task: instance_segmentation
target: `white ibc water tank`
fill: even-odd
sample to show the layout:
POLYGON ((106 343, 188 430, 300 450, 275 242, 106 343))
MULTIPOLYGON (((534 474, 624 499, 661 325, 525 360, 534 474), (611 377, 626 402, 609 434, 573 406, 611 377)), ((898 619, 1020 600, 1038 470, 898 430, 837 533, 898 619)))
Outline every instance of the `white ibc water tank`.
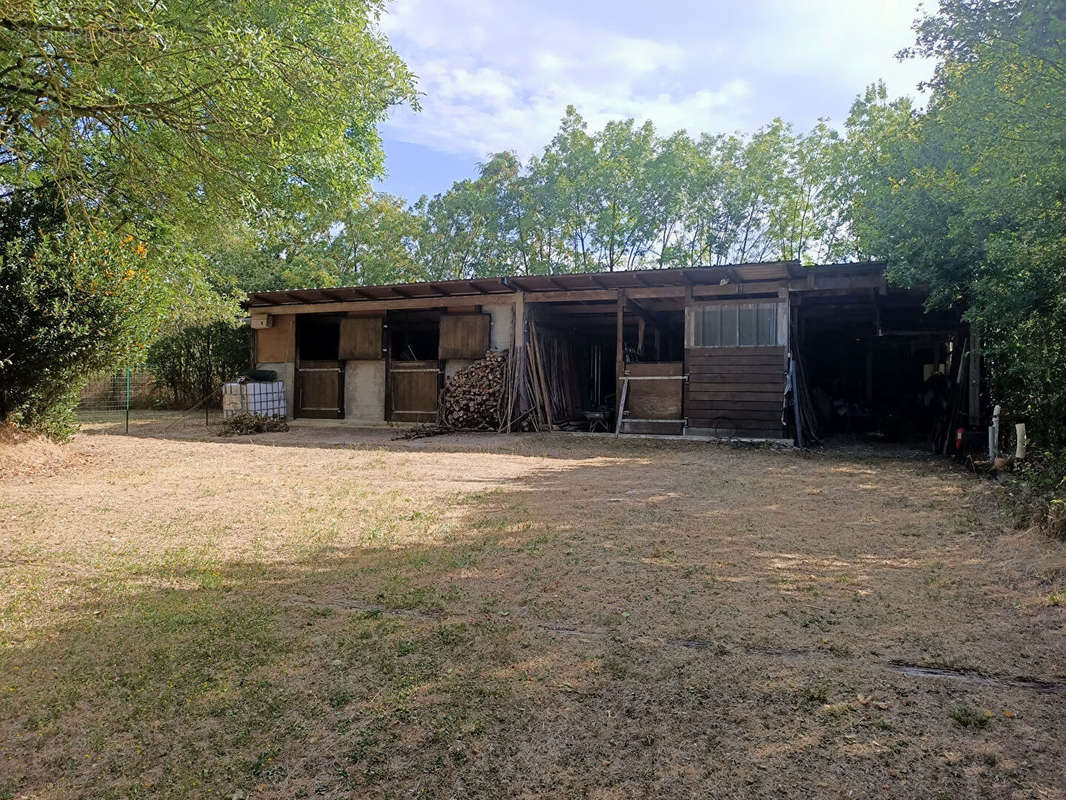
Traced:
POLYGON ((284 381, 229 383, 223 385, 223 417, 228 418, 238 413, 246 412, 262 416, 286 417, 286 401, 284 381))

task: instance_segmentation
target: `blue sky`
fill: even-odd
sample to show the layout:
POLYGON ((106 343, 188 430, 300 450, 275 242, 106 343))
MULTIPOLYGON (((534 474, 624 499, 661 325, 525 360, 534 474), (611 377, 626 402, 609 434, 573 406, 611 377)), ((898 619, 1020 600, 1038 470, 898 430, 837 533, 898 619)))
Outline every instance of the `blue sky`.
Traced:
POLYGON ((422 110, 396 109, 382 128, 388 174, 376 187, 413 201, 420 195, 444 191, 456 180, 474 175, 476 164, 494 151, 514 150, 524 159, 549 142, 568 103, 574 104, 595 130, 608 120, 629 117, 651 120, 662 134, 685 128, 689 133, 751 131, 778 115, 804 129, 823 116, 841 125, 856 94, 873 81, 885 79, 891 93, 918 96, 915 85, 932 71, 928 61, 897 62, 893 54, 912 43, 916 0, 754 0, 747 2, 676 0, 631 3, 624 0, 391 0, 381 25, 396 49, 418 76, 422 110))

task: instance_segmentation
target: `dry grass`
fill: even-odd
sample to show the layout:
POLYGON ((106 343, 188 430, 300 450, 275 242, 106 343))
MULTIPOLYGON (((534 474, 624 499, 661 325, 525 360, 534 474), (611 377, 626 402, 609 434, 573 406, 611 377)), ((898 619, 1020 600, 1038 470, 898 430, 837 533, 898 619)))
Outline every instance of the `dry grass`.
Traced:
POLYGON ((687 797, 718 796, 1065 797, 1062 779, 1066 693, 1017 683, 1017 677, 1066 682, 1066 608, 1047 599, 1063 588, 1062 544, 1003 532, 984 485, 935 462, 838 452, 809 457, 787 452, 555 436, 451 436, 395 443, 388 435, 314 426, 242 440, 221 440, 190 428, 167 440, 146 424, 129 438, 98 431, 78 437, 57 474, 0 479, 0 797, 687 797), (952 669, 957 677, 924 677, 900 673, 898 663, 952 669))
POLYGON ((77 455, 60 445, 44 437, 26 433, 6 423, 0 423, 0 479, 15 479, 21 477, 34 477, 46 474, 53 474, 77 460, 77 455))

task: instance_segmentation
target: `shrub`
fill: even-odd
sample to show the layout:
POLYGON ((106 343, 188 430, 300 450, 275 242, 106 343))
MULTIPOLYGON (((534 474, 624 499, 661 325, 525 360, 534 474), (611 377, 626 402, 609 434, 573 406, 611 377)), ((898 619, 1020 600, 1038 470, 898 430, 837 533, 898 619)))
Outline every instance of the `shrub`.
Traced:
POLYGON ((178 408, 188 408, 200 402, 217 390, 220 384, 237 377, 248 368, 250 357, 250 328, 221 320, 209 323, 186 326, 176 333, 158 339, 148 350, 147 367, 170 395, 171 402, 178 408))
POLYGON ((73 413, 80 387, 90 372, 108 367, 143 350, 169 308, 172 286, 148 265, 148 247, 132 237, 83 232, 72 226, 60 225, 44 236, 27 226, 4 239, 0 256, 0 420, 62 440, 70 437, 75 429, 73 413))
POLYGON ((1053 452, 1031 450, 1027 459, 1017 464, 1008 481, 1005 496, 1010 510, 1021 524, 1036 526, 1049 535, 1061 539, 1066 539, 1066 451, 1053 452))

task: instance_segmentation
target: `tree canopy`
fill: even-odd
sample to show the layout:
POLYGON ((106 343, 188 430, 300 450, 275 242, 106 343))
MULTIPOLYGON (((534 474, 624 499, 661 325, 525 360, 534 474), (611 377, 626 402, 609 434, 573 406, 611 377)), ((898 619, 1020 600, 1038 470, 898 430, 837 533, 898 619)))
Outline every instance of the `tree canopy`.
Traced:
POLYGON ((993 398, 1014 414, 1026 418, 1047 443, 1066 445, 1066 6, 1051 1, 942 0, 939 11, 918 21, 916 52, 938 59, 926 111, 918 111, 904 100, 888 101, 883 91, 873 90, 855 104, 848 126, 848 137, 861 160, 855 205, 855 230, 863 250, 889 259, 896 281, 930 287, 933 304, 961 303, 984 337, 983 346, 989 361, 993 398))
POLYGON ((85 372, 138 356, 158 334, 189 322, 236 317, 235 278, 217 275, 213 260, 221 249, 238 265, 242 254, 254 253, 255 271, 263 270, 263 248, 287 241, 290 246, 321 238, 349 208, 358 208, 372 178, 381 173, 383 157, 377 126, 394 103, 415 103, 414 78, 376 27, 384 0, 116 0, 82 5, 46 0, 10 0, 0 11, 0 298, 0 421, 16 421, 60 434, 68 430, 69 412, 85 372))
POLYGON ((246 238, 222 249, 217 259, 243 290, 346 283, 375 283, 434 279, 706 265, 775 259, 813 261, 842 260, 858 252, 849 225, 851 192, 845 140, 823 120, 806 134, 777 119, 749 136, 703 134, 694 139, 684 131, 662 137, 650 123, 637 124, 632 120, 608 122, 601 131, 591 131, 576 109, 569 107, 552 142, 523 164, 513 152, 494 153, 479 165, 477 174, 432 197, 423 196, 407 209, 399 199, 373 193, 327 228, 301 240, 275 240, 248 248, 246 238))
POLYGON ((55 188, 73 219, 100 225, 205 229, 253 215, 259 224, 274 215, 284 219, 333 213, 339 199, 356 199, 383 166, 377 126, 391 105, 414 100, 412 76, 376 28, 380 0, 175 0, 164 3, 135 0, 75 5, 55 0, 14 0, 0 16, 0 185, 14 189, 55 188))

